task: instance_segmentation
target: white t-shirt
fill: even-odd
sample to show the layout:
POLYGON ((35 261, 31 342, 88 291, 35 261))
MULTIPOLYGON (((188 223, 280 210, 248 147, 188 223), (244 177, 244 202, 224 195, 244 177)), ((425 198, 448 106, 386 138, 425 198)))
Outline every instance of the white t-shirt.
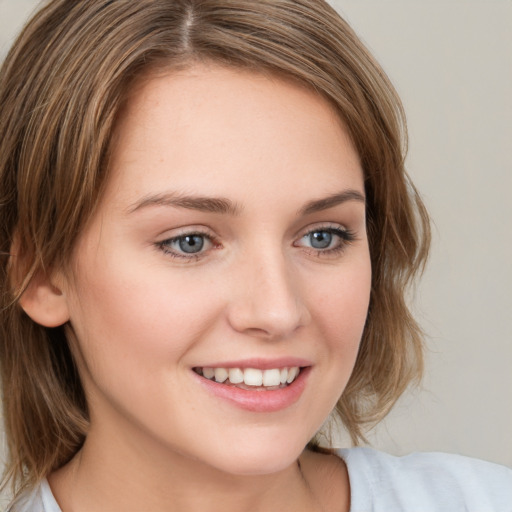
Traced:
MULTIPOLYGON (((337 453, 345 462, 348 469, 351 493, 351 503, 350 512, 512 512, 512 469, 491 463, 461 456, 438 453, 416 453, 403 457, 395 457, 370 448, 339 449, 337 453)), ((62 512, 56 501, 46 479, 36 489, 12 510, 12 512, 62 512)))
POLYGON ((455 455, 440 453, 415 453, 402 457, 396 457, 368 448, 354 448, 337 451, 347 464, 351 491, 351 505, 350 512, 512 512, 512 469, 476 459, 455 455))

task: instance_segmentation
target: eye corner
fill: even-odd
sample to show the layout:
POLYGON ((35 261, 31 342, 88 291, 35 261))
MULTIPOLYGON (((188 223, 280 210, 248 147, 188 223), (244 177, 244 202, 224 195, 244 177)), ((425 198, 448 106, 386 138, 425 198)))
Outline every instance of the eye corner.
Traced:
POLYGON ((173 236, 169 236, 159 241, 155 242, 154 246, 165 255, 186 262, 196 261, 204 258, 212 251, 220 248, 221 245, 212 234, 196 229, 184 230, 173 236))
POLYGON ((301 248, 316 257, 335 257, 341 255, 351 243, 357 241, 356 233, 350 229, 340 224, 334 224, 330 223, 311 227, 304 231, 293 243, 293 247, 301 248), (313 238, 315 234, 321 235, 314 240, 313 238))

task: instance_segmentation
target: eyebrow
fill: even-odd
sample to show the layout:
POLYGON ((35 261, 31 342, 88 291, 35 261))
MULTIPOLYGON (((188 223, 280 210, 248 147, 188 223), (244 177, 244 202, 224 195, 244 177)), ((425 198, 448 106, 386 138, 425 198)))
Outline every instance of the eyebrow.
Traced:
MULTIPOLYGON (((174 193, 166 193, 147 196, 128 208, 128 213, 132 213, 141 209, 153 206, 158 206, 175 207, 196 210, 204 212, 223 214, 229 214, 235 216, 241 213, 242 207, 227 198, 185 195, 174 193)), ((350 189, 318 200, 312 200, 299 209, 298 215, 307 215, 328 209, 349 201, 355 201, 365 203, 365 196, 357 190, 350 189)))
POLYGON ((241 207, 236 204, 227 198, 217 197, 209 197, 185 195, 173 193, 160 194, 147 196, 128 208, 128 213, 132 213, 141 209, 153 206, 169 206, 195 210, 212 213, 238 215, 241 211, 241 207))
POLYGON ((340 193, 337 193, 322 199, 314 200, 307 203, 299 210, 299 215, 307 215, 328 209, 349 201, 356 201, 365 204, 366 200, 364 195, 358 191, 351 188, 340 193))

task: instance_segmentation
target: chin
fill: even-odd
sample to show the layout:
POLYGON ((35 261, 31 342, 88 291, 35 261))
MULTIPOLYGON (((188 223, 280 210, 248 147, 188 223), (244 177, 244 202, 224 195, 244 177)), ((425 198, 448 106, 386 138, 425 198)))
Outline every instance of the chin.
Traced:
POLYGON ((214 464, 221 471, 235 475, 248 476, 264 475, 277 473, 282 471, 294 464, 305 448, 305 443, 301 442, 294 443, 286 442, 279 443, 262 440, 262 443, 255 443, 248 446, 239 446, 234 449, 227 450, 222 455, 218 457, 214 464))

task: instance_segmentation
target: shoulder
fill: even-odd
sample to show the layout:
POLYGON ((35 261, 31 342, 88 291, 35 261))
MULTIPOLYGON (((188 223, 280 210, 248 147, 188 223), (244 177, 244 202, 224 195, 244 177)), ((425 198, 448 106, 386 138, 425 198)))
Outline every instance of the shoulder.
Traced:
POLYGON ((61 512, 61 510, 56 502, 46 479, 45 479, 35 488, 19 497, 10 507, 7 512, 61 512))
POLYGON ((345 462, 348 470, 351 490, 351 512, 381 511, 434 512, 448 511, 453 512, 512 512, 512 470, 503 466, 462 456, 439 453, 416 453, 402 457, 396 457, 368 448, 354 448, 336 451, 345 462))

